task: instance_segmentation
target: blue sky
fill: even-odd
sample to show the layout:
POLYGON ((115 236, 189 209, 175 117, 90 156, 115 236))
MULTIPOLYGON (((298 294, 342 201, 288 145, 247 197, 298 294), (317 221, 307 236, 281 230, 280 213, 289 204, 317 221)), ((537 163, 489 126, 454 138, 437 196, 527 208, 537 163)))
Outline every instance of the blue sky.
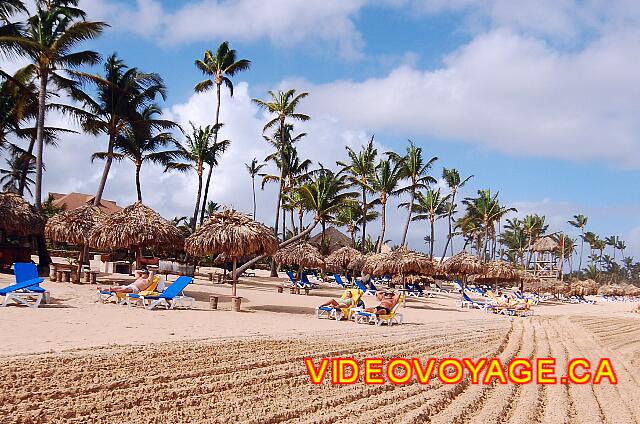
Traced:
MULTIPOLYGON (((475 175, 465 195, 486 187, 499 192, 503 203, 518 207, 520 213, 546 213, 554 231, 569 229, 563 223, 577 212, 590 216, 590 229, 605 236, 617 234, 628 241, 629 253, 640 255, 639 133, 640 91, 639 64, 631 58, 640 55, 640 6, 624 1, 572 1, 436 0, 230 1, 86 0, 84 5, 94 19, 106 19, 113 27, 90 46, 106 55, 115 51, 130 65, 162 74, 169 88, 166 114, 183 123, 190 121, 205 124, 212 119, 213 97, 193 94, 193 86, 202 79, 192 62, 227 39, 243 58, 253 61, 252 69, 235 77, 236 97, 222 99, 226 134, 235 144, 214 176, 213 200, 247 210, 251 207, 242 193, 251 188, 242 164, 268 152, 260 140, 260 128, 267 118, 250 104, 250 97, 264 98, 269 89, 296 88, 312 93, 300 109, 312 115, 312 123, 300 129, 310 133, 301 149, 305 154, 326 164, 342 158, 345 144, 356 148, 374 132, 381 149, 404 150, 408 138, 416 141, 429 154, 440 158, 433 171, 439 177, 443 166, 458 168, 463 175, 475 175)), ((56 162, 82 164, 77 176, 67 168, 51 169, 47 188, 52 191, 92 191, 101 167, 85 160, 102 140, 87 142, 86 138, 68 141, 75 146, 74 156, 56 162)), ((161 175, 163 184, 152 189, 147 201, 166 215, 189 215, 195 186, 194 178, 161 175)), ((121 163, 108 184, 107 195, 123 204, 134 199, 128 167, 121 163)), ((272 220, 272 188, 260 194, 260 218, 272 220)), ((391 238, 398 237, 404 212, 395 210, 391 217, 391 238)), ((421 248, 426 226, 417 224, 410 238, 414 248, 421 248)), ((159 169, 148 169, 146 178, 161 176, 159 169)))

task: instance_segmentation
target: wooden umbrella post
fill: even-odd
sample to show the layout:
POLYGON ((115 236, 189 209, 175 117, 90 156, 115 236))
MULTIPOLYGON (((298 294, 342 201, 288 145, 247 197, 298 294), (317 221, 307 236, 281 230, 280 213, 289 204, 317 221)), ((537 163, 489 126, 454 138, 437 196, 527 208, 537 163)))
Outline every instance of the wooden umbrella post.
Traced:
POLYGON ((80 283, 81 279, 81 275, 84 259, 85 245, 81 245, 83 246, 80 246, 80 250, 76 275, 74 281, 75 282, 80 283))
POLYGON ((237 292, 236 288, 237 282, 237 259, 235 255, 232 260, 232 291, 233 311, 240 312, 241 306, 242 297, 237 296, 237 292))

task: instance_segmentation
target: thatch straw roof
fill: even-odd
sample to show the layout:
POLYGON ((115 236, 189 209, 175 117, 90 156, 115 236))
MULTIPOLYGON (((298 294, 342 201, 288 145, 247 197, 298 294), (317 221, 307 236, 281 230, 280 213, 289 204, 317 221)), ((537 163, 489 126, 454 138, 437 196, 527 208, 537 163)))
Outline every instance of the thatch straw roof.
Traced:
POLYGON ((550 284, 551 286, 549 291, 554 294, 568 294, 570 291, 570 285, 562 281, 554 279, 547 279, 546 284, 550 284))
MULTIPOLYGON (((223 266, 232 262, 233 257, 225 253, 221 253, 216 256, 213 261, 213 264, 217 266, 223 266)), ((236 258, 238 263, 243 263, 248 261, 254 259, 256 255, 245 255, 247 256, 238 257, 236 258)))
POLYGON ((362 253, 357 250, 350 247, 342 247, 329 255, 325 260, 326 265, 337 270, 342 270, 347 268, 350 263, 362 257, 362 253))
POLYGON ((532 251, 541 253, 546 252, 556 252, 559 248, 559 244, 552 237, 546 236, 537 239, 532 245, 531 248, 532 251))
POLYGON ((92 229, 105 220, 107 216, 102 210, 91 205, 83 205, 76 209, 68 210, 58 214, 49 219, 45 227, 45 234, 46 238, 52 241, 57 242, 67 243, 75 245, 84 245, 88 243, 88 238, 92 229))
POLYGON ((505 281, 513 281, 520 278, 520 274, 512 265, 506 262, 498 260, 491 261, 484 265, 482 273, 474 275, 474 281, 492 281, 496 282, 505 281))
POLYGON ((472 255, 466 252, 461 252, 445 260, 442 264, 442 270, 448 274, 458 275, 481 274, 484 268, 483 264, 478 257, 472 255))
POLYGON ((407 250, 406 248, 402 247, 388 253, 382 253, 369 256, 365 261, 361 272, 376 275, 382 275, 387 274, 394 275, 411 273, 425 275, 432 275, 436 267, 435 263, 427 256, 423 254, 407 250))
POLYGON ((127 248, 136 246, 145 247, 176 248, 181 248, 184 239, 182 234, 177 228, 154 211, 140 202, 137 202, 119 212, 113 214, 94 227, 89 236, 89 245, 101 249, 108 249, 127 248))
POLYGON ((185 240, 184 246, 187 253, 196 256, 204 256, 214 254, 226 253, 233 257, 241 257, 251 255, 271 255, 277 250, 279 242, 273 230, 258 222, 253 220, 247 215, 229 209, 214 214, 192 235, 185 240))
POLYGON ((46 219, 42 214, 38 213, 32 205, 16 193, 8 193, 0 193, 0 231, 15 236, 31 236, 43 234, 46 219))
POLYGON ((434 282, 435 281, 432 277, 423 275, 415 274, 409 274, 404 276, 404 279, 406 283, 415 284, 429 284, 434 282))
POLYGON ((585 296, 590 295, 594 295, 598 293, 599 285, 594 280, 588 279, 587 280, 577 281, 571 283, 570 293, 573 295, 580 295, 585 296))
POLYGON ((277 251, 273 257, 275 261, 281 264, 294 265, 307 268, 323 268, 325 263, 318 249, 314 246, 306 242, 302 241, 302 242, 293 243, 277 251))
POLYGON ((625 291, 623 287, 617 284, 610 284, 602 286, 598 289, 598 294, 608 296, 621 296, 625 294, 625 291))
MULTIPOLYGON (((328 253, 330 254, 344 247, 348 247, 353 248, 353 243, 352 239, 340 231, 336 228, 332 226, 325 230, 325 239, 328 244, 328 253)), ((320 249, 322 244, 322 231, 320 233, 310 238, 308 242, 314 246, 320 249)))
POLYGON ((347 269, 351 270, 352 271, 359 270, 357 271, 362 270, 362 269, 367 258, 368 258, 374 254, 372 253, 366 253, 354 259, 348 264, 347 269))
POLYGON ((622 287, 625 295, 630 296, 636 296, 640 295, 640 288, 632 284, 626 283, 622 285, 622 287))

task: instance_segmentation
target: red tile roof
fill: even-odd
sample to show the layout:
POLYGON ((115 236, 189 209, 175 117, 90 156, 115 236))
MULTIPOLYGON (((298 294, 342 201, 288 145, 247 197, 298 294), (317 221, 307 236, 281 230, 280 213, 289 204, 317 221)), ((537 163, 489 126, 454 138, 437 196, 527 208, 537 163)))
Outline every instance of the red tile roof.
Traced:
MULTIPOLYGON (((63 206, 68 210, 72 210, 89 203, 93 202, 95 196, 73 192, 68 194, 54 193, 48 193, 53 199, 53 206, 59 207, 63 206)), ((102 199, 100 203, 100 209, 109 215, 120 211, 123 209, 117 205, 115 201, 113 201, 102 199)))

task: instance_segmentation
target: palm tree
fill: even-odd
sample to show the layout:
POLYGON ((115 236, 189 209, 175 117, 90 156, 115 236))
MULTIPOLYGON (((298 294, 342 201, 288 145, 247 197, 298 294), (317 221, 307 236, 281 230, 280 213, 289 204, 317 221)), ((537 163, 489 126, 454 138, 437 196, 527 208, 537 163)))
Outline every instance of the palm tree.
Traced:
MULTIPOLYGON (((342 172, 346 172, 347 176, 347 180, 352 186, 361 188, 362 198, 361 208, 363 217, 367 217, 369 205, 367 202, 367 193, 372 191, 370 184, 375 168, 374 163, 378 153, 373 143, 374 137, 372 136, 367 145, 361 147, 360 152, 356 152, 349 147, 345 147, 350 161, 347 163, 338 161, 336 164, 342 167, 342 172)), ((366 237, 366 226, 367 220, 363 219, 362 224, 361 243, 361 247, 364 248, 366 237)))
POLYGON ((621 255, 624 259, 624 252, 626 248, 627 247, 625 242, 621 240, 618 240, 616 247, 616 249, 621 251, 621 255))
POLYGON ((359 229, 358 225, 362 218, 361 214, 362 212, 359 206, 356 202, 346 202, 338 212, 335 219, 336 224, 342 227, 345 227, 348 233, 350 234, 353 246, 354 247, 357 245, 355 235, 359 229))
MULTIPOLYGON (((280 91, 276 92, 270 91, 268 93, 271 97, 270 101, 266 101, 258 99, 253 99, 253 102, 275 116, 264 125, 263 133, 277 125, 278 127, 279 146, 278 151, 282 164, 285 160, 284 155, 285 148, 288 146, 287 139, 287 133, 286 120, 291 119, 304 122, 310 119, 308 115, 296 112, 296 110, 301 100, 309 95, 305 92, 297 94, 295 88, 287 91, 280 91)), ((280 186, 278 196, 274 229, 276 234, 278 234, 278 228, 285 176, 283 173, 280 178, 280 186)), ((272 269, 273 274, 276 269, 272 269)))
POLYGON ((19 193, 21 183, 24 169, 27 168, 26 179, 26 184, 24 187, 31 196, 32 192, 29 186, 35 183, 29 176, 35 173, 35 164, 33 158, 24 154, 25 153, 14 152, 11 157, 4 159, 7 166, 5 169, 0 169, 0 184, 2 184, 2 189, 7 192, 12 192, 19 193))
POLYGON ((541 235, 545 233, 548 227, 545 223, 545 216, 540 216, 536 214, 525 216, 523 220, 521 221, 525 232, 526 233, 528 242, 527 249, 529 253, 527 265, 530 263, 532 255, 531 246, 541 235))
POLYGON ((453 255, 453 247, 452 240, 453 236, 452 219, 453 214, 456 207, 456 196, 460 188, 462 188, 470 179, 474 177, 472 174, 464 179, 461 178, 459 171, 453 168, 451 169, 443 168, 443 178, 449 187, 451 196, 451 200, 448 205, 449 206, 448 215, 448 235, 443 253, 441 259, 441 263, 444 259, 447 253, 447 249, 451 244, 451 255, 453 255))
MULTIPOLYGON (((29 13, 22 0, 2 0, 0 3, 0 52, 9 55, 13 53, 16 44, 4 38, 7 37, 11 37, 20 36, 22 25, 21 23, 11 22, 12 17, 16 14, 21 13, 29 13)), ((4 74, 4 72, 0 70, 0 74, 4 74)))
POLYGON ((210 218, 213 214, 220 211, 221 205, 216 202, 210 201, 209 201, 204 209, 206 218, 210 218))
POLYGON ((528 245, 528 238, 522 221, 516 217, 512 219, 507 219, 506 224, 500 238, 500 242, 507 247, 509 253, 513 254, 513 258, 517 259, 514 264, 519 261, 522 268, 526 268, 525 259, 525 255, 528 245))
POLYGON ((113 53, 106 61, 104 67, 105 76, 74 72, 76 76, 86 83, 94 86, 96 91, 96 99, 82 93, 78 96, 84 103, 87 111, 81 114, 81 121, 83 129, 87 132, 94 135, 104 134, 108 136, 108 147, 106 152, 100 157, 106 159, 101 179, 94 200, 94 205, 99 206, 115 154, 114 151, 119 138, 125 137, 125 130, 148 132, 175 128, 176 124, 172 121, 152 118, 156 113, 149 113, 157 95, 166 100, 166 88, 161 77, 157 74, 140 72, 137 68, 130 68, 113 53))
POLYGON ((448 211, 448 203, 451 195, 442 196, 440 189, 437 190, 429 189, 425 192, 418 192, 416 198, 416 202, 413 208, 416 212, 416 215, 412 218, 414 221, 423 220, 428 220, 430 223, 430 235, 429 239, 430 251, 430 257, 433 258, 435 231, 435 221, 446 216, 448 211))
POLYGON ((409 140, 409 144, 403 157, 393 152, 387 154, 396 161, 402 161, 403 165, 403 176, 409 180, 409 185, 401 189, 399 193, 409 193, 410 197, 407 203, 408 214, 403 233, 401 245, 406 245, 406 240, 410 223, 412 220, 413 206, 417 191, 427 189, 428 185, 436 182, 435 178, 427 174, 432 165, 439 158, 433 157, 425 162, 422 153, 422 147, 417 147, 413 141, 409 140))
MULTIPOLYGON (((117 161, 121 161, 128 158, 135 166, 135 181, 138 201, 142 202, 142 197, 140 177, 141 166, 146 162, 151 162, 160 165, 166 166, 174 159, 172 155, 171 151, 160 149, 173 144, 175 141, 172 134, 168 132, 156 132, 149 124, 154 121, 153 117, 161 113, 160 109, 155 105, 148 105, 141 113, 141 122, 137 125, 125 129, 116 139, 114 143, 114 148, 117 152, 112 153, 112 158, 117 161)), ((96 159, 108 159, 108 152, 97 152, 92 155, 92 161, 96 159)))
POLYGON ((182 159, 188 163, 171 161, 173 162, 168 163, 165 170, 177 170, 181 172, 195 171, 198 178, 198 187, 193 218, 191 222, 192 231, 196 228, 199 209, 201 201, 204 165, 210 159, 212 146, 210 144, 213 138, 215 130, 213 126, 197 127, 191 122, 192 131, 190 135, 185 133, 185 140, 184 144, 174 141, 175 149, 171 154, 175 157, 182 159))
POLYGON ((39 77, 38 117, 36 123, 36 147, 35 206, 40 209, 42 201, 42 171, 46 114, 46 102, 49 92, 49 85, 53 84, 58 88, 76 94, 78 90, 77 83, 69 79, 64 73, 85 65, 96 65, 100 60, 99 54, 90 50, 74 51, 75 47, 84 41, 93 39, 100 35, 108 25, 103 22, 95 22, 85 21, 86 13, 77 7, 80 0, 36 0, 36 12, 27 20, 25 28, 17 35, 3 37, 2 44, 33 62, 26 67, 39 77))
POLYGON ((386 207, 389 198, 400 194, 398 187, 404 175, 404 160, 389 160, 381 160, 377 166, 371 180, 371 188, 379 197, 372 203, 381 205, 381 231, 376 246, 376 251, 380 253, 384 239, 386 227, 386 207))
MULTIPOLYGON (((215 145, 218 140, 218 130, 221 128, 219 120, 221 103, 221 87, 223 83, 228 87, 231 97, 233 97, 233 83, 230 78, 239 72, 244 71, 249 69, 251 64, 249 60, 243 59, 237 60, 237 54, 236 50, 230 49, 228 41, 224 41, 219 46, 215 54, 210 50, 205 51, 203 60, 195 60, 196 67, 205 75, 214 78, 205 80, 195 85, 195 91, 199 93, 213 89, 215 86, 217 103, 216 102, 215 125, 216 130, 213 141, 215 145)), ((210 166, 206 182, 203 200, 203 205, 207 203, 209 187, 212 174, 212 169, 210 166)), ((204 208, 203 206, 200 222, 204 220, 204 208)))
POLYGON ((604 241, 605 241, 606 245, 611 246, 613 250, 613 261, 615 261, 616 256, 616 252, 618 244, 619 238, 618 236, 608 236, 610 237, 606 237, 604 241))
POLYGON ((516 212, 516 208, 509 208, 499 205, 498 198, 499 193, 492 195, 490 190, 478 190, 478 198, 465 198, 463 202, 467 209, 466 215, 461 219, 462 224, 474 229, 473 231, 478 240, 477 247, 480 256, 484 261, 488 260, 491 252, 488 249, 488 243, 492 238, 493 242, 493 247, 492 251, 495 255, 495 244, 497 239, 496 234, 495 223, 500 221, 504 215, 510 212, 516 212))
POLYGON ((258 165, 258 160, 254 157, 249 165, 245 163, 245 166, 252 180, 253 205, 253 218, 255 221, 256 215, 256 200, 255 181, 255 177, 258 175, 262 168, 267 165, 263 163, 258 165))
POLYGON ((579 262, 579 270, 582 270, 582 263, 583 251, 585 239, 584 240, 585 228, 589 218, 583 215, 579 214, 573 216, 573 220, 568 221, 569 224, 576 228, 580 229, 581 233, 581 240, 582 238, 581 244, 579 262))

